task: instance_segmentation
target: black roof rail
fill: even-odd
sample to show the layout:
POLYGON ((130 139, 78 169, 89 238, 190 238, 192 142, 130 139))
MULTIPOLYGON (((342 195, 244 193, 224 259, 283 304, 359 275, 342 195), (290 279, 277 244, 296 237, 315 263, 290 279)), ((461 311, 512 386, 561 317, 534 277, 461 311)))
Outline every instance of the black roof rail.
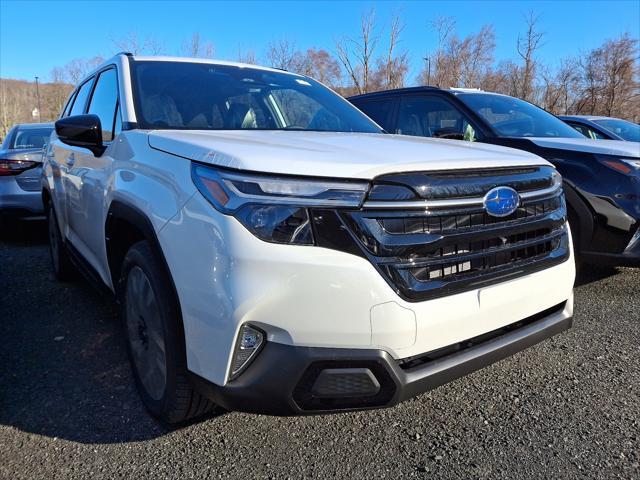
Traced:
POLYGON ((441 88, 433 86, 417 86, 415 87, 407 87, 394 89, 390 89, 367 93, 355 95, 347 97, 349 99, 354 99, 372 97, 392 93, 401 93, 418 92, 438 90, 442 90, 441 88))

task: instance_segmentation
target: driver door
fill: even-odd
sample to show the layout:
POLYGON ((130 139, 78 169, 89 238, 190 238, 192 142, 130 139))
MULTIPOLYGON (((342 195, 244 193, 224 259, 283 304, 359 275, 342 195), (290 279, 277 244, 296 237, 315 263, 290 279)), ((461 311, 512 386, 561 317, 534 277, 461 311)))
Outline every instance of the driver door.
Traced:
POLYGON ((401 98, 398 113, 396 128, 394 133, 398 134, 438 138, 472 141, 477 141, 481 140, 479 132, 466 115, 453 104, 440 96, 432 95, 421 95, 423 96, 407 97, 401 98))

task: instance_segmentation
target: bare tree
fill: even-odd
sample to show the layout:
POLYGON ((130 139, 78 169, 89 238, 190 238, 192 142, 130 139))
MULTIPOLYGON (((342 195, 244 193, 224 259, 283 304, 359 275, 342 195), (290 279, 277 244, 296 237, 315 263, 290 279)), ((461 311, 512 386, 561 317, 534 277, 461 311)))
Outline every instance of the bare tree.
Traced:
MULTIPOLYGON (((431 22, 431 29, 434 30, 437 36, 437 46, 433 61, 434 71, 435 74, 433 83, 437 86, 442 86, 446 84, 447 67, 445 65, 446 61, 445 46, 451 36, 455 31, 455 19, 451 17, 439 16, 431 22)), ((430 79, 426 79, 428 82, 430 79)))
POLYGON ((377 59, 376 66, 376 71, 374 75, 374 83, 377 88, 399 88, 404 86, 406 75, 409 69, 408 53, 405 51, 397 52, 401 34, 404 29, 404 24, 399 16, 394 16, 391 22, 389 32, 389 38, 385 57, 377 59))
POLYGON ((590 51, 580 63, 580 96, 575 109, 580 113, 605 115, 636 119, 640 116, 640 85, 638 81, 638 40, 630 37, 626 32, 617 39, 607 41, 600 47, 590 51))
MULTIPOLYGON (((492 26, 486 24, 477 32, 460 39, 455 30, 455 22, 451 19, 442 17, 435 20, 432 24, 438 38, 438 45, 433 60, 434 76, 435 84, 444 87, 458 86, 463 87, 485 87, 487 83, 491 84, 492 74, 493 57, 495 48, 495 34, 492 26)), ((424 83, 430 83, 431 72, 426 69, 421 73, 421 78, 424 83)))
POLYGON ((537 62, 535 58, 536 53, 542 45, 542 41, 544 34, 537 29, 538 17, 533 12, 529 12, 526 18, 526 33, 522 36, 518 35, 517 46, 517 51, 523 62, 522 66, 519 73, 520 79, 518 96, 525 100, 533 100, 534 85, 536 74, 537 62))
POLYGON ((213 58, 215 49, 213 43, 209 41, 202 41, 200 34, 196 32, 187 40, 182 43, 181 53, 186 56, 196 58, 213 58))
POLYGON ((373 67, 373 54, 379 39, 379 35, 375 30, 375 12, 373 9, 361 17, 359 37, 355 38, 349 37, 344 37, 336 42, 336 54, 339 60, 342 64, 357 93, 364 93, 369 91, 370 85, 371 74, 373 67))
POLYGON ((125 51, 137 55, 146 54, 154 56, 164 54, 163 49, 160 43, 153 36, 148 36, 141 40, 140 40, 136 31, 130 31, 124 36, 117 39, 110 39, 118 51, 125 51))
POLYGON ((244 50, 242 47, 238 47, 237 61, 241 63, 252 64, 257 64, 256 56, 255 52, 251 49, 244 50))
POLYGON ((268 46, 266 57, 272 67, 287 70, 295 71, 299 65, 300 61, 299 57, 300 53, 296 50, 295 43, 283 38, 277 41, 271 42, 268 46))

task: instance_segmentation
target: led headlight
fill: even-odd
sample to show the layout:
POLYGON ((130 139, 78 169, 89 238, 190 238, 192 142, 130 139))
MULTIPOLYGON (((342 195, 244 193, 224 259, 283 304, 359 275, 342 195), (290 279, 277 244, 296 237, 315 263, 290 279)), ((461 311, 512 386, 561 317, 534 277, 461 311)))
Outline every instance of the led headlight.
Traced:
POLYGON ((362 203, 369 186, 369 182, 315 179, 290 176, 280 176, 245 173, 192 163, 192 178, 198 189, 216 209, 225 214, 234 216, 249 230, 260 239, 271 242, 305 245, 310 245, 314 243, 309 214, 307 209, 311 207, 346 208, 358 208, 362 203))

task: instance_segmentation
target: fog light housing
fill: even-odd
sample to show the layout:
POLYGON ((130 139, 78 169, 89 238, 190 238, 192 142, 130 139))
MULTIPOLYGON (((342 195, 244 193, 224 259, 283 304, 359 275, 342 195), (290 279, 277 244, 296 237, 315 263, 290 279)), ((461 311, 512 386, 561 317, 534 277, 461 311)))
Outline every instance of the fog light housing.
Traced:
POLYGON ((640 251, 640 227, 638 227, 638 228, 625 250, 625 253, 629 253, 633 252, 636 248, 640 251))
POLYGON ((257 328, 247 324, 242 326, 239 331, 234 350, 229 378, 231 380, 237 378, 249 365, 256 356, 263 346, 265 341, 265 334, 257 328))

